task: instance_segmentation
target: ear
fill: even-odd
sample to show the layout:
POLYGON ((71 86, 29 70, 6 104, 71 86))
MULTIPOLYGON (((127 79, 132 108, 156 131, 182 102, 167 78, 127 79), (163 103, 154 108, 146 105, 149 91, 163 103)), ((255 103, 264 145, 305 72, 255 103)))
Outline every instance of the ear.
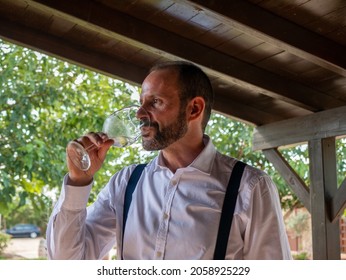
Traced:
POLYGON ((199 118, 203 118, 203 115, 205 107, 205 102, 203 98, 201 97, 194 97, 189 103, 188 110, 188 119, 190 120, 194 120, 199 118))

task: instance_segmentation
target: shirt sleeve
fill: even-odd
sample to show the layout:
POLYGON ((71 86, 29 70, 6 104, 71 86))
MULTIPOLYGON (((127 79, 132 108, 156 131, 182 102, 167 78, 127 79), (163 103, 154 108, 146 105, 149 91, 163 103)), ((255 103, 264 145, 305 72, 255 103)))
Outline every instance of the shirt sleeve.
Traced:
POLYGON ((251 183, 251 194, 248 208, 246 212, 246 224, 243 238, 244 242, 243 246, 243 258, 251 260, 283 260, 292 259, 281 208, 278 192, 276 187, 268 175, 264 175, 257 178, 251 183))
POLYGON ((111 206, 108 184, 100 193, 96 201, 92 206, 87 208, 87 204, 92 185, 77 187, 66 185, 67 178, 66 174, 63 184, 61 193, 59 199, 54 208, 48 223, 47 230, 47 250, 49 259, 102 259, 110 250, 115 244, 115 235, 116 219, 114 214, 115 210, 111 206))

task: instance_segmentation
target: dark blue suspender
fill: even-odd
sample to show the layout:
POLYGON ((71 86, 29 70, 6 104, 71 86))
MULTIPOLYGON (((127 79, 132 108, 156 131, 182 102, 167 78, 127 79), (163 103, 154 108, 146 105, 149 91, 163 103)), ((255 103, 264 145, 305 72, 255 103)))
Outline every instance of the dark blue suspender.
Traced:
POLYGON ((240 161, 237 161, 232 171, 231 175, 226 192, 223 205, 219 226, 218 234, 214 254, 214 260, 223 260, 225 259, 228 241, 229 236, 235 207, 239 189, 240 183, 244 169, 246 164, 240 161))
POLYGON ((124 200, 123 217, 122 239, 122 246, 121 259, 123 259, 123 249, 124 239, 125 227, 127 219, 129 209, 132 199, 132 195, 137 185, 137 183, 141 175, 143 170, 147 164, 140 164, 135 167, 129 179, 125 192, 124 200))
POLYGON ((124 200, 123 219, 123 236, 124 234, 125 226, 127 219, 129 209, 132 199, 132 195, 136 187, 138 181, 141 175, 144 168, 145 168, 146 164, 140 164, 135 167, 135 168, 131 175, 127 185, 124 200))
MULTIPOLYGON (((214 260, 220 260, 225 259, 225 257, 228 241, 231 226, 239 188, 244 168, 245 168, 246 164, 240 161, 237 161, 234 167, 229 181, 224 200, 221 216, 218 233, 214 255, 214 260)), ((124 234, 125 226, 129 209, 132 199, 132 195, 136 187, 137 183, 146 164, 138 164, 135 168, 131 175, 126 189, 124 201, 123 220, 123 240, 124 238, 124 234)))

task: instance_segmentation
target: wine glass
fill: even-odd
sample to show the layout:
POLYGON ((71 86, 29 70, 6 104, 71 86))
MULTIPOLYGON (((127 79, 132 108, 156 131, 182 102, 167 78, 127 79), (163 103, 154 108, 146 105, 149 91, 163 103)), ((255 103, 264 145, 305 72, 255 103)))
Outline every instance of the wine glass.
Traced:
MULTIPOLYGON (((118 147, 126 147, 136 142, 141 137, 141 128, 150 126, 150 118, 147 112, 141 107, 141 119, 137 119, 137 113, 140 107, 136 105, 132 105, 114 112, 105 119, 102 130, 108 137, 114 141, 113 146, 118 147)), ((68 146, 68 155, 72 162, 82 171, 87 171, 91 165, 91 161, 88 152, 98 147, 95 144, 85 147, 77 141, 71 141, 68 146)))

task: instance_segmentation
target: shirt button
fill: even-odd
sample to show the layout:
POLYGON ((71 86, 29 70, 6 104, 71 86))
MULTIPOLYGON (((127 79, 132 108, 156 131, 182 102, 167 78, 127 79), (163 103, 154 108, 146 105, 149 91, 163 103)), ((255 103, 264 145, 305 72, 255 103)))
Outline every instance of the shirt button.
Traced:
POLYGON ((169 217, 170 216, 166 213, 164 213, 164 217, 163 215, 164 219, 168 219, 169 217))
POLYGON ((175 180, 171 180, 173 181, 171 182, 174 187, 177 183, 178 182, 174 179, 175 180))
POLYGON ((158 252, 156 253, 157 257, 161 257, 162 255, 162 253, 160 252, 158 252))

